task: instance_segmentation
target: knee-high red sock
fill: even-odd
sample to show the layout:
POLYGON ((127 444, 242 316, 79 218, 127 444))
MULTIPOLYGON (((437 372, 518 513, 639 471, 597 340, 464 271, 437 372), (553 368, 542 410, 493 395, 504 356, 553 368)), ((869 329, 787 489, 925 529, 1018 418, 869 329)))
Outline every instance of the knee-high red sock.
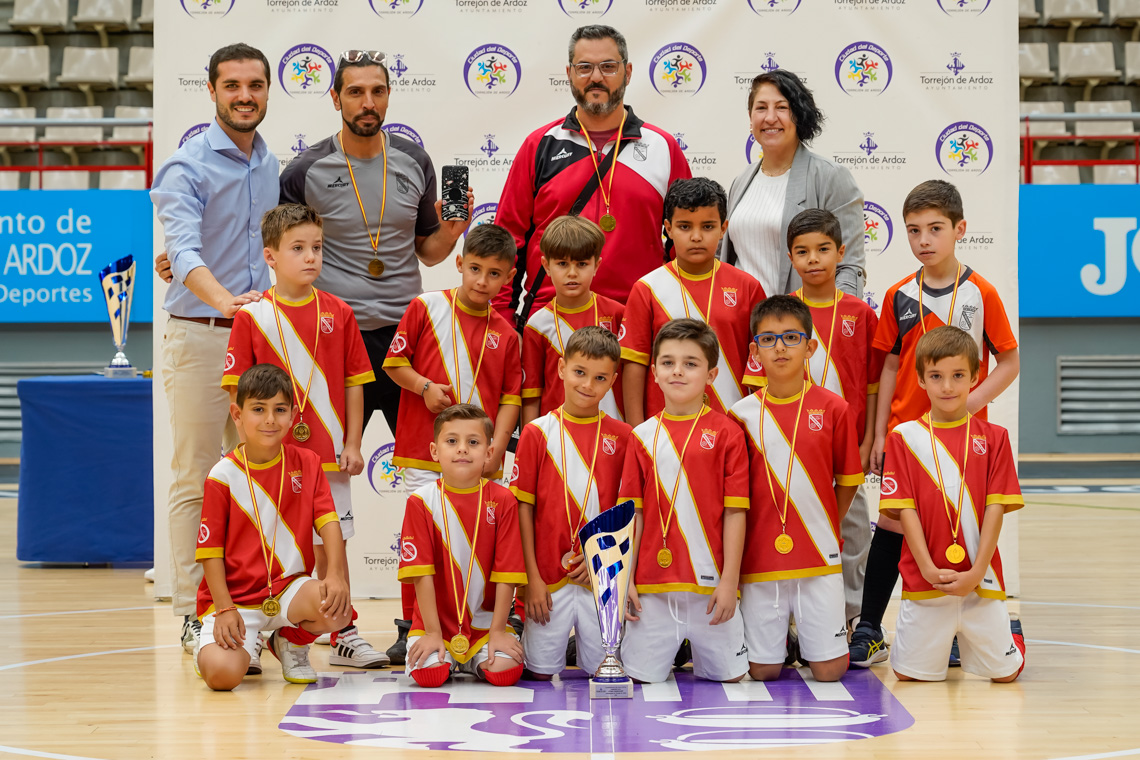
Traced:
POLYGON ((358 614, 353 606, 351 609, 351 614, 350 623, 347 625, 340 631, 335 631, 330 634, 330 645, 335 646, 339 635, 350 628, 354 627, 358 614))
POLYGON ((498 686, 513 686, 518 682, 524 669, 522 664, 519 664, 514 667, 503 671, 497 671, 483 670, 483 674, 486 680, 493 685, 498 686))
POLYGON ((443 685, 450 676, 450 666, 445 663, 441 663, 434 666, 416 669, 411 672, 411 677, 419 686, 427 688, 437 688, 443 685))
POLYGON ((414 586, 410 583, 402 583, 401 589, 402 619, 411 621, 413 615, 415 597, 414 586))
POLYGON ((312 644, 319 635, 311 633, 299 627, 289 626, 279 630, 281 637, 293 644, 302 646, 312 644))

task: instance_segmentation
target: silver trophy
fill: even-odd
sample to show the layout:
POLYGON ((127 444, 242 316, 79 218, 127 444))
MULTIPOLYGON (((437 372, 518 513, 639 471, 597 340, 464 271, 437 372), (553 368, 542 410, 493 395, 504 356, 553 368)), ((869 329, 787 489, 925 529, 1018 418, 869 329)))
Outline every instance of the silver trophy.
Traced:
POLYGON ((110 378, 135 378, 138 373, 125 356, 124 349, 126 345, 135 278, 136 265, 131 255, 127 255, 102 269, 98 275, 105 300, 111 325, 113 342, 117 351, 109 366, 104 369, 104 376, 110 378))
POLYGON ((603 649, 605 653, 602 663, 590 680, 590 698, 633 698, 633 681, 625 672, 617 655, 622 636, 631 566, 635 512, 633 501, 626 501, 602 512, 579 530, 578 536, 584 559, 590 572, 591 584, 598 611, 603 649))

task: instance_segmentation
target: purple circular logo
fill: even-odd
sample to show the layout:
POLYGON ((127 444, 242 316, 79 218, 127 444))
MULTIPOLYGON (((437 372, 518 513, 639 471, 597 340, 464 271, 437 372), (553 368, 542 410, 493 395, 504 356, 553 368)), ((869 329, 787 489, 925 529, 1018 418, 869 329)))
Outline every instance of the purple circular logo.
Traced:
POLYGON ((415 15, 422 8, 423 0, 369 0, 369 5, 376 14, 382 17, 405 17, 409 18, 415 15))
POLYGON ((382 495, 402 488, 403 480, 403 468, 395 466, 392 461, 394 450, 394 443, 385 443, 373 453, 368 462, 367 471, 368 482, 375 492, 382 495))
POLYGON ((334 63, 330 54, 322 47, 309 43, 302 43, 289 49, 281 59, 279 66, 278 78, 283 89, 292 97, 324 96, 331 88, 335 71, 334 63))
POLYGON ((981 15, 989 6, 992 0, 937 0, 938 6, 948 15, 981 15))
POLYGON ((960 121, 947 126, 939 135, 936 145, 936 156, 940 166, 948 174, 980 175, 989 167, 993 157, 993 144, 988 132, 978 124, 968 121, 960 121))
POLYGON ((846 46, 835 60, 835 78, 840 87, 849 94, 881 94, 888 88, 893 75, 893 62, 884 49, 872 42, 860 41, 846 46))
POLYGON ((232 9, 236 0, 180 0, 182 7, 187 14, 194 18, 215 17, 225 17, 232 9))
POLYGON ((893 222, 888 212, 880 205, 870 201, 864 201, 864 247, 866 256, 881 255, 889 246, 893 236, 893 222))
POLYGON ((497 211, 498 204, 495 202, 481 204, 476 206, 473 212, 471 222, 463 236, 472 229, 483 224, 494 223, 497 211))
POLYGON ((190 139, 199 134, 206 132, 210 126, 210 122, 194 125, 183 134, 179 141, 179 148, 190 139))
POLYGON ((748 165, 763 158, 763 149, 755 139, 754 135, 750 132, 746 140, 745 147, 745 152, 748 165))
POLYGON ((466 57, 463 70, 464 80, 470 92, 477 97, 509 97, 518 88, 522 74, 521 63, 513 51, 503 45, 491 43, 479 46, 466 57))
POLYGON ((658 50, 651 60, 650 77, 654 88, 660 95, 677 94, 694 95, 702 88, 707 76, 707 70, 704 56, 696 47, 684 42, 673 42, 658 50))
POLYGON ((422 148, 424 143, 419 133, 410 126, 400 123, 392 123, 383 125, 382 129, 391 135, 402 137, 412 141, 422 148))
POLYGON ((768 16, 791 15, 800 7, 802 0, 748 0, 748 4, 752 11, 758 15, 763 16, 768 16))
POLYGON ((575 18, 583 18, 587 17, 598 18, 605 15, 612 8, 613 0, 558 0, 559 6, 566 15, 575 18))

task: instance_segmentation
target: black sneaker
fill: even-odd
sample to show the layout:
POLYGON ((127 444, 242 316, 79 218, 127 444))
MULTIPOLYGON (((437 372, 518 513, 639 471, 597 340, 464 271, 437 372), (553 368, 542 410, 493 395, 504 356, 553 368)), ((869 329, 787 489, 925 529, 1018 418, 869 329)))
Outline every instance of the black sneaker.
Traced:
POLYGON ((961 667, 961 662, 958 641, 956 635, 953 641, 949 657, 948 667, 961 667))
POLYGON ((794 628, 789 630, 786 640, 786 655, 784 663, 784 667, 796 667, 800 659, 800 649, 798 643, 798 634, 794 628))
POLYGON ((577 654, 576 637, 574 633, 571 633, 566 646, 566 666, 577 666, 577 654))
POLYGON ((395 619, 394 622, 398 630, 398 637, 396 642, 387 649, 385 653, 392 665, 396 665, 405 664, 406 660, 408 634, 410 630, 411 622, 410 620, 395 619))
POLYGON ((190 615, 185 615, 181 635, 181 644, 184 651, 188 654, 193 655, 200 639, 202 625, 196 616, 190 615))
POLYGON ((674 661, 674 668, 681 668, 691 661, 692 657, 692 651, 690 641, 686 638, 682 643, 675 656, 674 661))
POLYGON ((524 626, 524 621, 517 613, 513 612, 508 616, 508 623, 514 630, 517 636, 521 638, 524 626))
POLYGON ((869 622, 860 622, 853 633, 849 648, 850 666, 867 668, 874 664, 886 661, 888 657, 888 648, 881 630, 869 622))

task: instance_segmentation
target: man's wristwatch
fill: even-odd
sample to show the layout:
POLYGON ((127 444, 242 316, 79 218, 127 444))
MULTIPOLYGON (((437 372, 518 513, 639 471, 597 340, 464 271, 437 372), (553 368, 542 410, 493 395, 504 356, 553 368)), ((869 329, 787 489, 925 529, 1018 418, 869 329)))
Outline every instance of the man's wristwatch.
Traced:
POLYGON ((430 386, 432 383, 432 381, 428 380, 424 385, 422 389, 421 390, 421 397, 423 397, 426 392, 426 391, 430 386))

